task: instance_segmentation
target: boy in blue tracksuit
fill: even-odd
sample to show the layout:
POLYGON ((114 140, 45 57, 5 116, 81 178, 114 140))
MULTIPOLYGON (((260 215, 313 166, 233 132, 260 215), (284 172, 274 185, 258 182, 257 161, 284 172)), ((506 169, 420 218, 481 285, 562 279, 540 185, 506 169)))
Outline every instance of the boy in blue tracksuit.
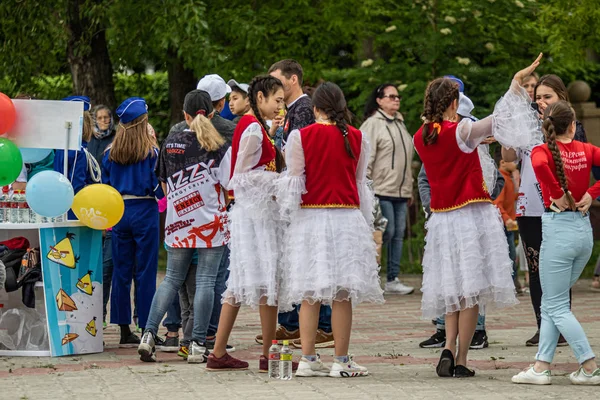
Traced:
POLYGON ((102 163, 102 181, 116 189, 123 197, 125 205, 124 215, 112 231, 112 254, 114 266, 112 284, 111 307, 111 323, 119 325, 121 330, 120 345, 138 345, 141 339, 130 331, 131 315, 130 289, 134 273, 136 277, 136 298, 138 313, 138 323, 141 329, 145 328, 156 285, 159 239, 159 217, 157 200, 165 197, 154 173, 158 152, 154 139, 148 132, 147 108, 144 98, 132 97, 124 101, 116 111, 120 121, 114 141, 105 153, 102 163))

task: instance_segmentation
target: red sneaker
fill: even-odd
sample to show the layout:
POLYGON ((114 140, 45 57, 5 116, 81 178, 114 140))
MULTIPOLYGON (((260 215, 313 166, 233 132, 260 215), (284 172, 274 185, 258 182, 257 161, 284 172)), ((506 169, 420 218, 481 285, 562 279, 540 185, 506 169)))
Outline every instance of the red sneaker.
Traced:
MULTIPOLYGON (((262 355, 261 354, 259 361, 259 372, 262 373, 268 373, 268 358, 262 355)), ((297 362, 292 362, 292 372, 296 372, 299 363, 297 362)))
POLYGON ((219 359, 211 353, 208 357, 207 361, 206 370, 211 371, 241 370, 247 370, 249 365, 247 362, 234 358, 227 353, 219 359))

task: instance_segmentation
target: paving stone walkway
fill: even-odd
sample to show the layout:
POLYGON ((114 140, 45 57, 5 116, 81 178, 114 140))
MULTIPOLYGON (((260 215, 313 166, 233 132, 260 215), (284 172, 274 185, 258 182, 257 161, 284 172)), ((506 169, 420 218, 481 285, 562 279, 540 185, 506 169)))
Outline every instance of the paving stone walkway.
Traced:
MULTIPOLYGON (((553 369, 553 386, 518 386, 510 383, 510 376, 531 364, 537 348, 525 347, 524 343, 536 330, 529 297, 520 297, 521 304, 511 309, 491 313, 486 319, 490 348, 469 352, 470 366, 475 368, 477 376, 471 379, 439 379, 434 372, 440 350, 420 349, 417 344, 435 331, 431 322, 420 320, 420 293, 407 296, 386 296, 386 305, 362 305, 356 308, 351 348, 357 362, 369 368, 370 376, 357 379, 295 378, 291 381, 269 381, 265 374, 258 373, 258 359, 260 348, 253 340, 260 329, 258 313, 247 308, 241 310, 232 340, 237 349, 235 356, 250 361, 250 370, 243 372, 207 372, 203 365, 189 365, 172 353, 158 353, 159 362, 152 364, 140 362, 135 349, 118 349, 118 328, 110 325, 104 332, 107 346, 103 354, 58 358, 42 357, 0 357, 0 400, 74 399, 84 400, 109 399, 167 399, 174 400, 197 399, 420 399, 485 399, 536 399, 597 398, 599 388, 571 386, 567 375, 578 367, 569 347, 558 348, 553 369)), ((590 291, 590 281, 582 280, 574 287, 573 310, 582 323, 594 349, 600 352, 600 292, 590 291)), ((320 352, 325 362, 331 362, 332 348, 320 352)), ((405 277, 407 283, 420 287, 420 277, 405 277)))

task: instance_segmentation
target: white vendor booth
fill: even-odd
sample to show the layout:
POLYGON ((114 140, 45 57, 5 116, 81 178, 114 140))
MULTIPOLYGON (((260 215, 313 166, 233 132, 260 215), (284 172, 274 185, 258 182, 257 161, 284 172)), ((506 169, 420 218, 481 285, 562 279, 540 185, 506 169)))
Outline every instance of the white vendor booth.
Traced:
MULTIPOLYGON (((76 221, 19 224, 15 223, 0 223, 0 242, 22 236, 30 242, 30 248, 39 248, 43 281, 35 283, 35 309, 24 306, 21 288, 9 293, 0 289, 0 356, 57 356, 103 352, 102 323, 103 312, 102 277, 102 231, 91 229, 76 221)), ((7 136, 20 148, 80 150, 83 119, 83 103, 77 102, 33 100, 13 100, 17 114, 15 126, 7 136)), ((68 157, 65 156, 65 172, 68 157)))

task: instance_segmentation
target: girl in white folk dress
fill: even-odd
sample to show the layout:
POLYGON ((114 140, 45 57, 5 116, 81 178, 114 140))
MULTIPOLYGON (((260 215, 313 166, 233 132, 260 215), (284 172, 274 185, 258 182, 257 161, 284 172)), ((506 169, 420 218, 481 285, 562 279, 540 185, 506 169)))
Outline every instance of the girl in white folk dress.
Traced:
POLYGON ((353 377, 367 375, 368 371, 350 358, 348 352, 352 323, 352 306, 362 302, 383 303, 383 292, 380 286, 375 244, 372 237, 373 213, 373 194, 367 186, 366 171, 370 151, 368 143, 359 130, 348 125, 349 115, 343 93, 337 85, 327 82, 317 88, 312 98, 317 123, 290 133, 285 149, 287 172, 279 179, 278 200, 283 218, 290 222, 284 239, 282 288, 279 296, 281 309, 291 309, 293 304, 300 304, 300 331, 302 347, 302 356, 296 376, 316 376, 353 377), (332 305, 332 327, 335 340, 335 356, 331 370, 323 365, 315 351, 315 336, 321 304, 332 305))
POLYGON ((271 76, 258 76, 250 82, 248 95, 251 108, 238 122, 233 136, 231 161, 232 175, 228 188, 233 191, 235 202, 229 215, 231 236, 229 276, 223 298, 223 305, 214 349, 207 361, 207 370, 236 370, 248 368, 248 363, 230 356, 225 349, 241 304, 259 308, 263 338, 263 353, 259 360, 259 368, 263 373, 268 370, 268 350, 275 335, 277 319, 280 272, 280 244, 283 233, 278 206, 275 200, 276 190, 275 182, 283 166, 283 162, 268 135, 264 120, 275 118, 283 106, 283 87, 281 81, 271 76))
POLYGON ((436 370, 439 377, 471 377, 476 373, 467 368, 467 356, 479 313, 483 314, 492 307, 501 308, 517 304, 514 285, 511 277, 512 267, 500 214, 491 202, 476 149, 481 142, 492 135, 505 147, 515 147, 517 141, 529 141, 539 134, 535 113, 530 107, 530 98, 520 84, 522 78, 531 74, 541 60, 541 53, 534 63, 516 74, 509 90, 496 106, 494 114, 476 122, 466 118, 457 123, 457 114, 459 91, 457 84, 450 79, 440 78, 431 82, 426 90, 423 115, 424 123, 413 139, 417 151, 425 166, 431 187, 431 209, 433 213, 428 222, 425 251, 423 261, 422 316, 429 320, 445 315, 447 341, 436 370))

